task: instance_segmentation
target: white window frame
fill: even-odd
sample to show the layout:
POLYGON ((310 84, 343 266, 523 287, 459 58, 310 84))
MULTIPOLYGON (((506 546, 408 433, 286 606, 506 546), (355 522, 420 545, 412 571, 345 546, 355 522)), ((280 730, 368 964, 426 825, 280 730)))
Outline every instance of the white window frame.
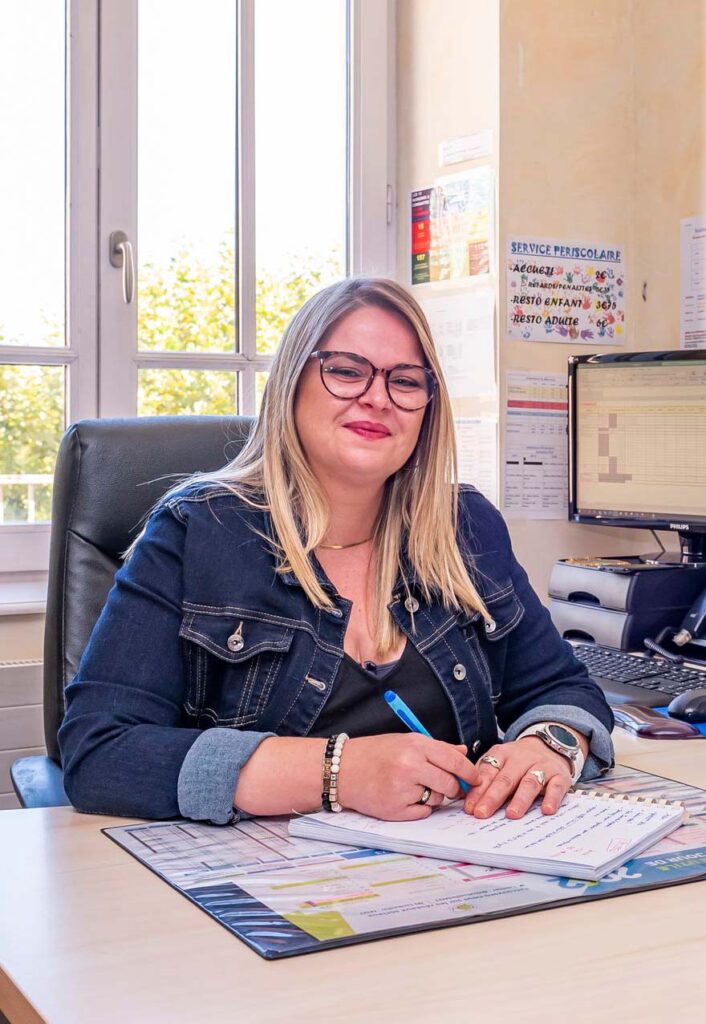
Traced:
MULTIPOLYGON (((256 352, 255 309, 255 180, 253 94, 254 90, 253 41, 255 0, 239 0, 239 40, 238 210, 237 245, 240 350, 233 354, 136 352, 136 303, 128 307, 122 300, 118 272, 108 262, 108 237, 118 227, 135 238, 136 160, 134 122, 127 125, 125 111, 135 110, 136 77, 125 73, 125 62, 106 58, 106 47, 135 37, 138 0, 67 0, 69 23, 67 54, 67 209, 71 212, 67 233, 67 343, 64 348, 0 346, 0 362, 67 365, 67 424, 86 417, 134 415, 138 367, 237 369, 240 375, 239 408, 244 415, 254 414, 256 373, 267 370, 272 357, 256 352), (120 335, 135 338, 135 349, 127 359, 101 328, 100 317, 121 325, 120 335), (122 166, 121 181, 108 180, 106 167, 122 166), (123 147, 122 160, 115 161, 115 148, 123 147), (99 111, 99 80, 102 88, 99 111)), ((349 141, 347 273, 395 276, 395 0, 349 0, 349 141)), ((38 525, 0 525, 0 583, 46 577, 50 526, 38 525)))
MULTIPOLYGON (((67 101, 66 151, 65 157, 67 225, 65 246, 66 272, 66 345, 61 347, 25 346, 0 346, 0 363, 66 366, 66 423, 97 415, 97 269, 96 236, 98 180, 96 171, 98 71, 97 58, 98 0, 67 0, 66 95, 67 101)), ((0 584, 16 581, 24 585, 36 581, 41 586, 48 564, 50 528, 48 524, 4 525, 0 526, 0 584)))

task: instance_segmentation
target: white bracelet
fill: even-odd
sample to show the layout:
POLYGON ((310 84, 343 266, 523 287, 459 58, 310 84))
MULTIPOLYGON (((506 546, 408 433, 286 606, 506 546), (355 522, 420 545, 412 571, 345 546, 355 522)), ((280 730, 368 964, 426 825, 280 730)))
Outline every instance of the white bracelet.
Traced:
POLYGON ((338 778, 343 747, 350 736, 344 733, 340 733, 329 738, 325 749, 322 776, 322 805, 325 811, 338 812, 342 811, 342 806, 338 801, 338 778))

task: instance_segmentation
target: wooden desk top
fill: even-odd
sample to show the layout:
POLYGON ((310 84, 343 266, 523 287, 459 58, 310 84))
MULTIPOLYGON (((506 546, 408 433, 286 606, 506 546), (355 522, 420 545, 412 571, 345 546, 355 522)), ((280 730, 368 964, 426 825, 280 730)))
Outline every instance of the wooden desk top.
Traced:
MULTIPOLYGON (((64 808, 0 812, 0 1007, 11 1022, 65 1024, 245 1022, 249 1024, 315 1022, 469 1022, 483 1018, 490 1024, 546 1022, 663 1022, 673 1017, 683 1024, 705 1019, 701 981, 706 947, 706 881, 456 928, 388 939, 276 962, 266 962, 101 834, 100 828, 126 820, 81 815, 64 808)), ((639 741, 618 730, 616 741, 620 762, 706 787, 706 745, 699 742, 639 741)))

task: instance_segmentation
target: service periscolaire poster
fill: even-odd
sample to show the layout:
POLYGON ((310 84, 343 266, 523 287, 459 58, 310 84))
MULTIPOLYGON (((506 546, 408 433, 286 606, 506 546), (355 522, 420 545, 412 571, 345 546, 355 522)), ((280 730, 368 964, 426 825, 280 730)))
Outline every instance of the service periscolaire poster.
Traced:
POLYGON ((625 343, 625 293, 624 251, 621 246, 577 243, 537 238, 509 238, 506 260, 507 282, 507 315, 506 334, 508 338, 531 341, 568 342, 591 342, 603 345, 625 343))

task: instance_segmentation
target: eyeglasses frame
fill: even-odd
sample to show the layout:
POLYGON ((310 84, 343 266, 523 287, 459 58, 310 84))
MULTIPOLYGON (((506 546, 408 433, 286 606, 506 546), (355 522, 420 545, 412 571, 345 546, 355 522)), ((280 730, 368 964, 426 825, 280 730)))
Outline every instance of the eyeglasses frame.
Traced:
POLYGON ((345 351, 317 350, 310 354, 309 359, 318 358, 322 384, 330 395, 343 401, 357 399, 365 395, 372 385, 377 374, 382 375, 388 397, 395 406, 405 412, 419 411, 429 405, 435 395, 438 382, 436 375, 432 369, 416 364, 399 363, 388 369, 375 367, 370 360, 359 354, 345 351), (325 357, 338 355, 350 357, 366 363, 372 368, 372 372, 365 386, 359 395, 345 396, 337 395, 329 389, 325 380, 324 367, 325 357), (390 391, 389 382, 389 375, 399 369, 412 369, 424 371, 431 385, 428 398, 422 406, 408 408, 400 405, 394 398, 390 391))

